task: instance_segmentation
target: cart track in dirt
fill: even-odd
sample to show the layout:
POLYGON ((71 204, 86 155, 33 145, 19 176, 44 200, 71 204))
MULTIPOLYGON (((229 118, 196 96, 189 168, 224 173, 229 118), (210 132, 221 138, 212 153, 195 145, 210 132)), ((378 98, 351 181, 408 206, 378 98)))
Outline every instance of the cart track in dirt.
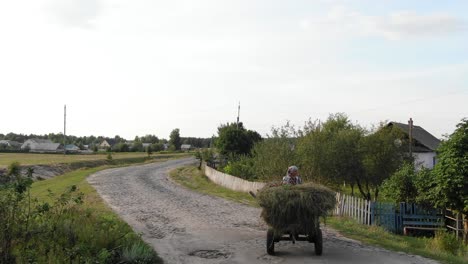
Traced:
POLYGON ((313 244, 298 242, 294 245, 290 242, 283 241, 275 245, 277 254, 273 256, 267 255, 265 246, 266 226, 260 216, 260 209, 251 207, 219 198, 197 193, 180 186, 169 179, 168 171, 181 166, 195 163, 194 159, 188 158, 144 165, 110 169, 98 172, 88 177, 88 182, 93 185, 104 200, 137 232, 141 233, 144 240, 153 246, 166 263, 208 263, 323 263, 387 263, 391 264, 408 263, 420 264, 438 262, 417 256, 394 252, 379 248, 361 244, 360 242, 342 237, 338 232, 323 226, 324 248, 322 256, 315 256, 313 244))

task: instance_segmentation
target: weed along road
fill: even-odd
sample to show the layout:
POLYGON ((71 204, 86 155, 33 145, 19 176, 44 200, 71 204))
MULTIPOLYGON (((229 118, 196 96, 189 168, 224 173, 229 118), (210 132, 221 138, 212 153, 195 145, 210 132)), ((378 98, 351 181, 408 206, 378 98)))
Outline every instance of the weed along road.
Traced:
POLYGON ((291 242, 283 241, 275 245, 276 256, 266 255, 266 227, 260 216, 260 209, 247 206, 188 190, 171 181, 168 175, 169 171, 180 166, 196 163, 194 159, 189 158, 145 165, 120 168, 116 168, 98 172, 90 176, 88 180, 109 205, 138 232, 141 232, 144 240, 153 246, 166 263, 298 263, 427 263, 438 263, 431 260, 365 245, 343 237, 333 230, 323 226, 324 248, 322 256, 315 256, 313 244, 306 242, 297 242, 294 246, 291 242))

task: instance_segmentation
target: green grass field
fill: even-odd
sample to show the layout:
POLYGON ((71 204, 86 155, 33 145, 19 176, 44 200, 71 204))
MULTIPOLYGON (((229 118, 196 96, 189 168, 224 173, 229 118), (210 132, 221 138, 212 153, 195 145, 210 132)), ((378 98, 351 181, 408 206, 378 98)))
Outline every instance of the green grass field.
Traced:
MULTIPOLYGON (((453 240, 451 243, 449 238, 421 238, 397 235, 390 233, 379 227, 361 225, 350 219, 334 217, 328 217, 326 223, 346 236, 363 242, 367 244, 379 246, 391 250, 420 255, 429 258, 437 260, 443 263, 457 264, 468 263, 468 246, 458 248, 458 253, 454 254, 449 252, 453 247, 453 240)), ((171 172, 171 177, 180 184, 188 188, 202 193, 220 197, 247 204, 258 207, 257 201, 248 194, 230 190, 215 184, 208 179, 202 172, 195 167, 189 166, 187 167, 179 168, 171 172)))
MULTIPOLYGON (((107 153, 102 153, 82 155, 74 154, 72 155, 54 154, 26 153, 0 153, 0 167, 6 167, 13 162, 17 161, 22 165, 45 165, 60 164, 64 163, 67 164, 77 162, 87 161, 106 160, 107 156, 107 153)), ((142 152, 133 152, 129 153, 111 153, 114 160, 122 159, 137 158, 143 158, 147 156, 147 154, 142 152)), ((163 153, 165 154, 153 154, 152 157, 157 157, 160 155, 168 156, 166 155, 183 156, 188 154, 184 153, 169 154, 163 153)))

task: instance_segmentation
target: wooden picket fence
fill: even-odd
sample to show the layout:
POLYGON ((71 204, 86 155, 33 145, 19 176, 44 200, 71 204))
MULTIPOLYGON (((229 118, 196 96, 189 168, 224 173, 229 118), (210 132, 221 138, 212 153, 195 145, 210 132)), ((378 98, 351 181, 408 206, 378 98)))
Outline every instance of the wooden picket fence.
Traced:
POLYGON ((411 218, 412 222, 415 222, 415 217, 424 224, 430 221, 435 221, 434 219, 437 215, 442 224, 447 230, 455 233, 457 238, 461 238, 463 233, 463 222, 468 220, 461 215, 454 212, 448 209, 444 210, 439 210, 435 209, 429 210, 421 210, 418 205, 412 204, 400 203, 399 207, 393 204, 368 201, 364 199, 340 193, 336 193, 336 206, 332 213, 337 216, 342 216, 354 219, 359 223, 365 225, 374 225, 381 226, 391 232, 399 234, 402 234, 408 219, 411 218))
POLYGON ((337 203, 336 207, 333 213, 338 216, 344 216, 352 218, 356 220, 360 223, 366 225, 371 225, 371 202, 360 198, 351 196, 346 194, 336 193, 336 197, 337 203))

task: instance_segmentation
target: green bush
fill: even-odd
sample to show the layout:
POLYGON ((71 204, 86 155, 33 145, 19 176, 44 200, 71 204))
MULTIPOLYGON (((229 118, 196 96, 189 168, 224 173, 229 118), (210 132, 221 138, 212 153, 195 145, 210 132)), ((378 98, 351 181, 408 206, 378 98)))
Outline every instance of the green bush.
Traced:
POLYGON ((222 169, 226 173, 243 179, 252 181, 258 179, 256 176, 254 168, 254 161, 251 157, 244 155, 236 157, 233 161, 229 161, 227 165, 222 169))
MULTIPOLYGON (((0 225, 2 229, 0 233, 0 263, 143 263, 160 263, 159 259, 149 246, 145 245, 138 236, 134 234, 129 226, 114 216, 94 211, 83 206, 83 195, 75 185, 70 186, 65 192, 59 195, 49 191, 49 196, 53 202, 40 202, 30 196, 33 170, 29 169, 26 177, 20 175, 18 171, 13 169, 11 173, 15 174, 15 178, 7 184, 0 185, 0 225), (128 252, 136 252, 141 255, 130 260, 128 252)), ((11 164, 11 168, 19 167, 19 163, 11 164)))
POLYGON ((418 194, 417 189, 415 183, 417 173, 415 171, 413 164, 409 163, 406 163, 396 172, 389 178, 384 181, 381 188, 381 192, 384 199, 396 203, 403 202, 412 203, 416 202, 416 199, 418 194))
POLYGON ((148 245, 142 242, 136 242, 128 246, 123 249, 122 254, 121 260, 125 263, 161 263, 162 261, 148 245))

